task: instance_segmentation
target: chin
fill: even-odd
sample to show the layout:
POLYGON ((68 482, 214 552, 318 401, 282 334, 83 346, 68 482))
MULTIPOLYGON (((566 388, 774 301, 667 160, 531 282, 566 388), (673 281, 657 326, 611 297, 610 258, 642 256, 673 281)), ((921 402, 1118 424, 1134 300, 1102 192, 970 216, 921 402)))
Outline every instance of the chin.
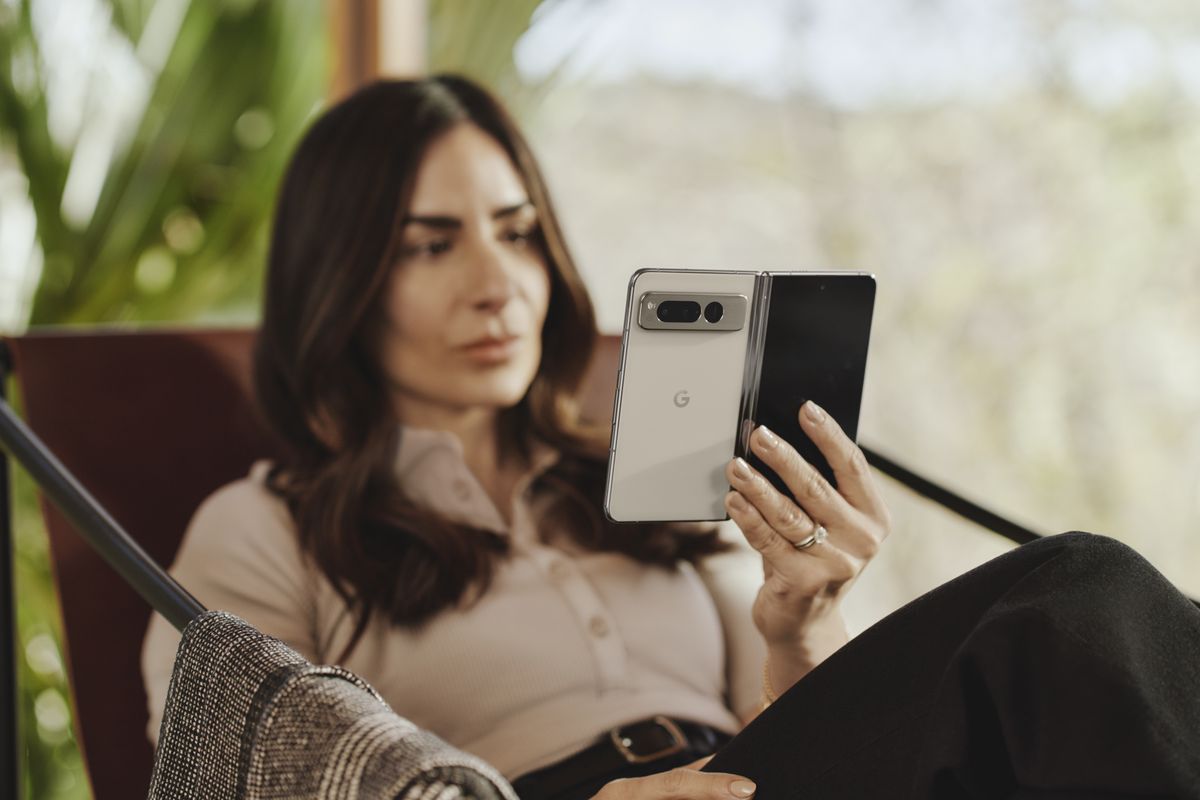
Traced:
POLYGON ((521 370, 505 375, 498 374, 480 381, 463 392, 465 404, 492 407, 500 409, 510 408, 516 405, 524 398, 532 383, 534 375, 526 370, 521 370))
POLYGON ((487 375, 480 375, 480 393, 493 399, 495 406, 510 407, 518 404, 528 391, 537 374, 539 363, 535 360, 531 363, 522 359, 521 362, 510 364, 487 375))
POLYGON ((493 391, 487 393, 485 404, 501 409, 506 409, 518 405, 527 393, 532 381, 524 381, 507 386, 497 388, 493 391))
POLYGON ((522 359, 484 369, 476 367, 461 367, 450 369, 430 367, 423 371, 422 380, 403 381, 398 379, 392 384, 402 392, 427 403, 458 409, 483 408, 502 410, 516 406, 524 398, 536 376, 540 363, 535 359, 522 359))

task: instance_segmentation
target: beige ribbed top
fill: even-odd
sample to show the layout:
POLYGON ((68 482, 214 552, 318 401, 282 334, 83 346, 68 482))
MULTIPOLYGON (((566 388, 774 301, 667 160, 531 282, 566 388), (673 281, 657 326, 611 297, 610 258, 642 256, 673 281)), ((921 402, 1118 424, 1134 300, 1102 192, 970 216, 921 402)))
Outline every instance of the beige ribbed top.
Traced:
MULTIPOLYGON (((750 607, 761 580, 761 561, 732 525, 722 532, 743 545, 740 551, 708 559, 699 572, 686 563, 674 572, 643 565, 622 554, 581 552, 535 528, 538 510, 524 489, 558 457, 549 447, 537 450, 533 467, 515 487, 510 527, 464 463, 460 441, 451 433, 405 428, 397 459, 397 476, 407 495, 450 518, 512 537, 512 557, 503 561, 487 594, 472 608, 443 611, 418 633, 397 629, 376 618, 344 666, 366 679, 399 714, 493 764, 510 779, 572 754, 616 725, 660 713, 695 720, 734 733, 756 708, 764 646, 750 619, 750 607)), ((319 664, 337 656, 354 627, 344 602, 300 550, 286 506, 262 486, 268 462, 258 462, 247 477, 221 488, 203 503, 194 516, 170 572, 208 608, 230 611, 319 664)), ((150 714, 148 736, 156 741, 179 635, 161 616, 152 617, 141 656, 150 714)))

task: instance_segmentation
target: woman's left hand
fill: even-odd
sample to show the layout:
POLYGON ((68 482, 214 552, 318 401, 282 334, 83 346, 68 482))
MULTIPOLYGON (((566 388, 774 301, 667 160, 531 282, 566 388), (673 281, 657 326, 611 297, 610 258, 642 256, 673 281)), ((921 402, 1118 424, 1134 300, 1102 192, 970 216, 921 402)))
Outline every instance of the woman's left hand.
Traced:
MULTIPOLYGON (((765 579, 753 605, 753 619, 772 652, 792 653, 795 661, 820 661, 847 638, 839 604, 889 532, 890 518, 862 451, 829 415, 810 401, 799 410, 800 426, 828 461, 838 482, 836 489, 789 444, 761 425, 751 434, 751 450, 785 482, 795 499, 778 491, 768 480, 742 459, 733 459, 725 470, 733 490, 726 496, 725 507, 752 546, 762 554, 765 579), (808 540, 823 525, 828 537, 803 549, 796 546, 808 540)), ((802 673, 816 664, 796 663, 795 670, 802 673)))

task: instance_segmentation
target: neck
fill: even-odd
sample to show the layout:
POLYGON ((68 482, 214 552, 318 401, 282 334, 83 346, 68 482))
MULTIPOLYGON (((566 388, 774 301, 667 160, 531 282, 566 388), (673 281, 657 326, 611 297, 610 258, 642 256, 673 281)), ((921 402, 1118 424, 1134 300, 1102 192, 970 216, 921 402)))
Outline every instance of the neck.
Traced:
POLYGON ((464 462, 489 493, 505 485, 508 475, 515 466, 513 455, 502 438, 500 413, 494 409, 456 409, 406 404, 397 410, 404 425, 423 429, 447 431, 454 434, 462 445, 464 462))

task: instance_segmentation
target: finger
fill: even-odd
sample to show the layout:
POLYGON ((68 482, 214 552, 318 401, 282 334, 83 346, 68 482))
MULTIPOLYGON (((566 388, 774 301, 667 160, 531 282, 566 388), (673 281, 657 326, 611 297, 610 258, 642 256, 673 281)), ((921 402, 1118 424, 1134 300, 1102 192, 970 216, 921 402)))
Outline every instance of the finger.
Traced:
POLYGON ((735 490, 726 495, 725 506, 731 518, 743 532, 748 542, 762 554, 764 570, 764 585, 768 584, 774 576, 778 576, 779 585, 802 596, 815 596, 823 587, 839 586, 852 579, 861 568, 861 562, 850 554, 828 543, 801 552, 768 525, 755 507, 735 490), (800 552, 809 558, 805 561, 795 558, 800 552))
POLYGON ((852 505, 867 514, 878 519, 880 512, 886 513, 885 505, 863 451, 845 433, 835 420, 818 405, 810 399, 799 410, 799 419, 802 428, 830 464, 840 491, 852 505))
POLYGON ((795 547, 766 523, 761 514, 739 491, 735 490, 728 493, 725 498, 725 507, 731 518, 737 525, 751 546, 763 555, 765 563, 778 562, 795 552, 795 547))
POLYGON ((726 476, 731 486, 739 492, 757 509, 767 524, 777 533, 794 545, 808 538, 815 530, 815 523, 791 498, 786 496, 741 457, 733 459, 727 466, 726 476))
POLYGON ((858 510, 788 443, 762 425, 751 436, 751 447, 767 466, 775 470, 793 493, 796 503, 811 520, 824 526, 834 537, 820 549, 840 548, 858 556, 870 558, 878 549, 885 533, 885 525, 881 519, 873 519, 858 510))
POLYGON ((739 800, 745 800, 753 795, 756 787, 753 782, 740 776, 726 773, 708 773, 682 768, 678 768, 652 775, 642 780, 647 781, 649 790, 646 794, 638 793, 638 800, 728 800, 732 798, 739 800))
POLYGON ((752 450, 766 465, 777 473, 791 492, 797 505, 812 519, 831 528, 840 521, 848 517, 853 509, 845 498, 825 480, 818 470, 801 457, 794 447, 761 424, 753 432, 750 442, 752 450))
POLYGON ((684 768, 689 769, 699 770, 706 765, 712 759, 715 754, 712 754, 696 760, 684 766, 684 768))

